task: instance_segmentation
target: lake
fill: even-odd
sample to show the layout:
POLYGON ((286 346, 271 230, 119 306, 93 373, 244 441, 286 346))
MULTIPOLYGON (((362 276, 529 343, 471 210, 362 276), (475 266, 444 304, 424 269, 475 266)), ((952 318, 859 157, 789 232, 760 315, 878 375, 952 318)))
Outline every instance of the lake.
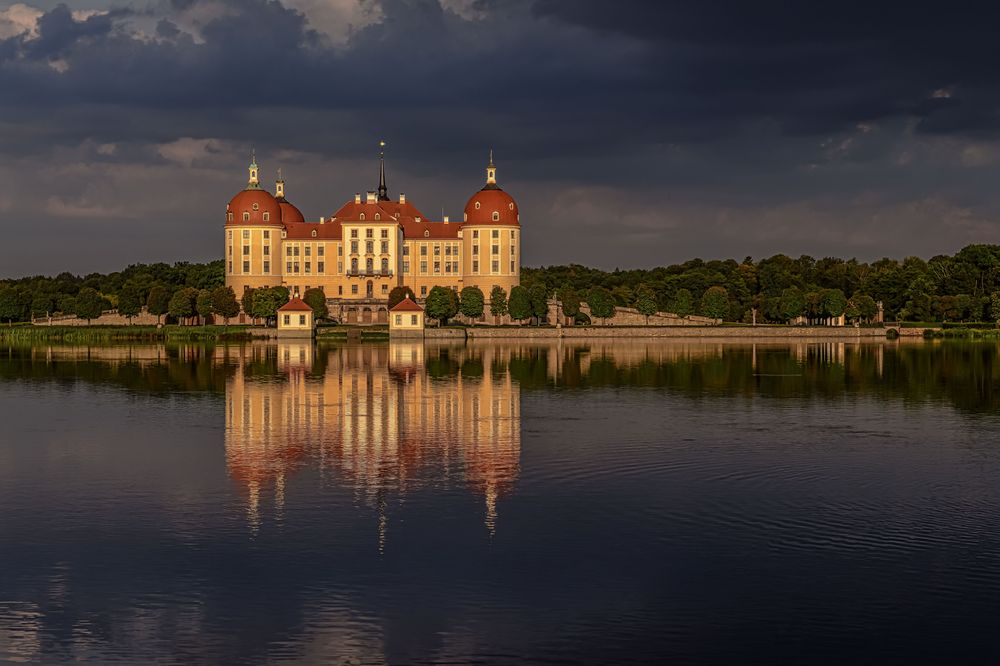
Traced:
POLYGON ((42 663, 284 664, 995 663, 1000 654, 994 635, 1000 603, 1000 345, 936 342, 740 344, 616 341, 447 345, 427 343, 55 346, 0 348, 0 661, 42 663))

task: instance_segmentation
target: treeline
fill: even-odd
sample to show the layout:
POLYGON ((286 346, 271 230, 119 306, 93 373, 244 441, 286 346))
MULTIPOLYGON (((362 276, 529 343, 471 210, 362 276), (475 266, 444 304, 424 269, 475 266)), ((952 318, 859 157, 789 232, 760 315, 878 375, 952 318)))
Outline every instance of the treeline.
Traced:
POLYGON ((693 259, 684 263, 644 270, 616 270, 611 272, 575 265, 522 269, 522 283, 529 287, 539 283, 551 291, 571 290, 586 297, 595 287, 609 292, 616 306, 637 307, 652 294, 657 309, 682 315, 699 314, 734 321, 750 321, 756 309, 757 321, 788 322, 800 316, 812 318, 846 316, 853 320, 870 320, 877 312, 877 303, 881 301, 887 320, 922 321, 979 321, 1000 319, 1000 245, 970 245, 951 256, 940 255, 927 260, 910 256, 901 261, 885 258, 869 263, 852 259, 774 256, 756 261, 749 257, 742 261, 693 259))
POLYGON ((65 272, 54 277, 36 276, 0 281, 0 320, 8 322, 28 321, 32 317, 56 315, 76 315, 84 319, 97 318, 103 310, 117 309, 125 316, 136 316, 144 306, 154 315, 169 315, 171 302, 178 313, 175 317, 192 317, 198 314, 198 298, 201 297, 203 311, 213 294, 221 309, 232 313, 232 307, 223 303, 224 265, 222 260, 203 264, 180 262, 171 265, 164 263, 132 265, 122 271, 105 274, 93 273, 82 277, 65 272))

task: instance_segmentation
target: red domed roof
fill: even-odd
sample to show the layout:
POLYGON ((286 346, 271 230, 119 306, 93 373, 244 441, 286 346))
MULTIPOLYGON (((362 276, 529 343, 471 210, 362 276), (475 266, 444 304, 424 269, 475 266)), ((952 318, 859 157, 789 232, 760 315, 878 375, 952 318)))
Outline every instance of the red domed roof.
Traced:
POLYGON ((281 212, 281 220, 283 224, 294 223, 301 223, 305 221, 303 215, 298 208, 283 198, 278 201, 281 212))
POLYGON ((493 225, 498 224, 519 225, 519 214, 517 204, 511 196, 497 187, 487 187, 473 195, 465 206, 465 223, 472 225, 493 225))
POLYGON ((227 207, 227 224, 269 224, 280 225, 282 221, 282 211, 276 199, 267 191, 260 189, 247 189, 240 192, 232 199, 227 207), (244 213, 249 214, 248 218, 245 218, 244 213), (231 218, 228 213, 232 213, 231 218))

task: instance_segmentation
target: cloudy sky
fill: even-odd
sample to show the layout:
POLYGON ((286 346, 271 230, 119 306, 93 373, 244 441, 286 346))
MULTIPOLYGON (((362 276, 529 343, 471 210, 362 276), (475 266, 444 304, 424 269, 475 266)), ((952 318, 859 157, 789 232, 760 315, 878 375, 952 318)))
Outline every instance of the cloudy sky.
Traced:
POLYGON ((376 187, 378 140, 386 140, 390 194, 405 192, 429 217, 460 216, 466 199, 481 186, 488 149, 495 148, 501 185, 519 200, 527 265, 577 262, 603 267, 648 267, 692 258, 761 257, 776 253, 873 257, 946 254, 972 242, 1000 242, 1000 56, 995 34, 998 10, 989 2, 914 3, 843 0, 835 3, 644 0, 101 0, 0 2, 0 277, 36 273, 109 271, 137 261, 203 261, 221 256, 225 204, 245 183, 249 151, 254 147, 267 182, 281 166, 290 198, 311 220, 329 214, 354 193, 376 187))

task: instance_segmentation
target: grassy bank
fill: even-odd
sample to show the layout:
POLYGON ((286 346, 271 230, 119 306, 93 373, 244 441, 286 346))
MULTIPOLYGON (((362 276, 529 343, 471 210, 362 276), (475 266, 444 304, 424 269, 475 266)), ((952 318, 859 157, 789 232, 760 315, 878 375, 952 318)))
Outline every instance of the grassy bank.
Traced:
POLYGON ((240 340, 250 339, 252 335, 249 326, 164 326, 159 328, 152 326, 29 326, 0 326, 0 342, 59 342, 83 344, 117 342, 211 341, 240 340))
POLYGON ((956 327, 939 330, 925 330, 924 337, 930 339, 969 339, 1000 340, 1000 330, 977 329, 961 327, 956 327))

